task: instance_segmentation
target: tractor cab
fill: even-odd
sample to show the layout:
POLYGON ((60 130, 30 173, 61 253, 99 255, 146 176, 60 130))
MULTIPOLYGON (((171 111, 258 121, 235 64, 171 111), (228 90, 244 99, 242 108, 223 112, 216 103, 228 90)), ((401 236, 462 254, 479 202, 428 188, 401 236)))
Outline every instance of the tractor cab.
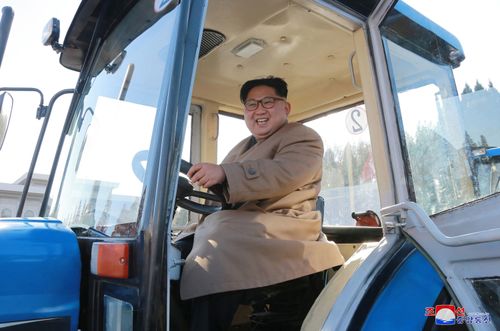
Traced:
MULTIPOLYGON (((10 218, 25 228, 47 227, 62 235, 58 253, 67 245, 74 248, 72 274, 58 276, 72 279, 72 311, 51 312, 50 318, 68 318, 70 330, 189 330, 189 303, 179 299, 179 284, 183 262, 182 248, 174 243, 177 236, 205 216, 226 207, 221 196, 192 186, 185 174, 190 164, 201 162, 219 163, 234 145, 250 135, 245 125, 239 91, 244 81, 273 75, 287 80, 292 111, 288 119, 313 128, 322 138, 325 149, 320 197, 317 208, 322 211, 322 232, 338 246, 346 262, 336 270, 327 270, 311 283, 293 282, 239 306, 231 329, 376 330, 432 330, 438 325, 452 320, 461 328, 492 330, 499 326, 498 300, 500 248, 497 159, 498 130, 485 124, 499 102, 494 88, 461 94, 457 87, 468 68, 468 51, 461 41, 463 31, 451 25, 443 28, 450 8, 430 8, 411 1, 278 0, 274 1, 220 0, 137 0, 115 1, 82 0, 63 42, 58 39, 58 20, 51 20, 43 42, 59 53, 61 66, 80 73, 75 88, 64 92, 72 95, 37 218, 10 218), (304 298, 308 305, 294 305, 298 298, 304 298), (480 316, 482 323, 468 316, 480 316)), ((49 316, 42 313, 45 302, 14 316, 0 315, 0 325, 14 321, 37 321, 49 316)), ((16 229, 5 220, 0 220, 0 234, 16 229)), ((0 285, 0 303, 8 302, 0 285)), ((19 277, 16 289, 29 280, 19 277)), ((497 69, 496 61, 485 60, 489 65, 497 69)), ((480 62, 471 51, 470 61, 480 62)), ((41 259, 57 259, 51 253, 41 259)), ((495 12, 472 6, 483 13, 495 12)), ((39 242, 32 249, 47 247, 39 242)))

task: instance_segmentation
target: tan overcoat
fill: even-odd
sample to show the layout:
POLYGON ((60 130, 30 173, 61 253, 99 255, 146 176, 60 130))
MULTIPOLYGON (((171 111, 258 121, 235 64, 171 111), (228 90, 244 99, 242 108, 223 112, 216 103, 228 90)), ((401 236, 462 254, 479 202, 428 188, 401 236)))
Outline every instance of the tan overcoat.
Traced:
POLYGON ((181 280, 181 298, 188 299, 220 292, 261 287, 289 280, 324 270, 343 263, 343 258, 335 243, 327 241, 321 233, 321 222, 320 213, 314 210, 321 180, 323 151, 322 140, 314 130, 297 123, 290 123, 283 126, 271 136, 252 145, 250 137, 245 139, 233 148, 221 164, 226 174, 226 201, 239 207, 235 210, 225 210, 209 215, 196 229, 193 247, 186 260, 181 280))

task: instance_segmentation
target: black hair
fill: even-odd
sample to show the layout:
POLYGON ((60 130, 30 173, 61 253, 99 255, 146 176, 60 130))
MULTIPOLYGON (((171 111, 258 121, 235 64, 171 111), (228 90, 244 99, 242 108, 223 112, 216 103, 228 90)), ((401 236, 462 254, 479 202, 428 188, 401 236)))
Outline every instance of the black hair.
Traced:
POLYGON ((273 88, 278 96, 285 98, 287 98, 288 91, 287 84, 282 78, 271 76, 267 76, 269 77, 258 79, 250 80, 244 83, 241 88, 240 93, 240 99, 243 104, 246 100, 250 90, 257 86, 268 86, 273 88))

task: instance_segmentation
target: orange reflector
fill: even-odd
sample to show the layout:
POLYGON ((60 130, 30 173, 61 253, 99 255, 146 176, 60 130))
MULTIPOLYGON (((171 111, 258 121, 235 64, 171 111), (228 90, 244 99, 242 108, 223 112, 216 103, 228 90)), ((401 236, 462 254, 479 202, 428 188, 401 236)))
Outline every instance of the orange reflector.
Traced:
POLYGON ((128 278, 129 268, 129 245, 125 243, 116 243, 94 242, 92 247, 91 260, 91 273, 98 276, 116 278, 128 278))

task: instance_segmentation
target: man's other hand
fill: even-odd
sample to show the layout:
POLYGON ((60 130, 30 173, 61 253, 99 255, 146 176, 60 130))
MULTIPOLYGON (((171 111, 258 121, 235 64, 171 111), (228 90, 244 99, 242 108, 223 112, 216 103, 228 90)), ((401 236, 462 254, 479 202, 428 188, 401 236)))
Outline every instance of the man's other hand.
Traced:
POLYGON ((193 184, 196 184, 205 188, 208 188, 216 184, 223 183, 226 178, 225 172, 221 166, 216 164, 208 163, 199 163, 192 166, 189 170, 187 174, 193 184))

